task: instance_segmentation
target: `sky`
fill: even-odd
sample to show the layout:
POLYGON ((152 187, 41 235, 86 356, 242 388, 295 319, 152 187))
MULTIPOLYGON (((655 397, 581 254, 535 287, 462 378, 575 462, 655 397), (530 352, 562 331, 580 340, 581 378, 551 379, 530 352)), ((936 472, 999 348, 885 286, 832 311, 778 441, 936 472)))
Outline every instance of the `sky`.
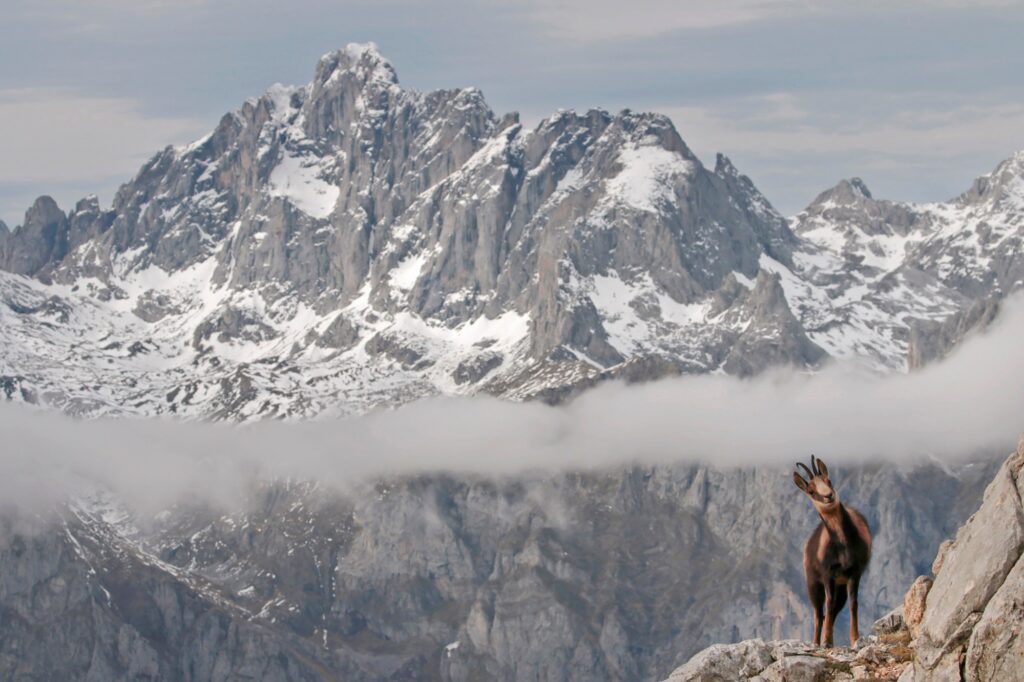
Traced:
POLYGON ((835 469, 869 460, 908 464, 925 460, 947 462, 1009 453, 1017 442, 1024 410, 1024 355, 1018 351, 1024 330, 1024 295, 1011 300, 987 332, 968 338, 945 360, 909 374, 876 375, 835 364, 814 375, 782 370, 747 379, 723 375, 685 376, 638 385, 608 384, 591 389, 567 404, 554 407, 538 402, 514 403, 489 397, 435 398, 357 418, 290 423, 271 421, 244 426, 148 419, 77 420, 52 412, 1 402, 0 505, 43 511, 71 495, 82 494, 100 486, 139 511, 155 512, 191 496, 233 507, 254 480, 288 478, 312 481, 340 490, 383 476, 441 472, 485 476, 701 461, 721 468, 752 465, 789 467, 815 453, 835 469))
POLYGON ((13 228, 36 196, 49 193, 67 210, 80 197, 94 192, 108 206, 115 190, 160 148, 202 137, 226 113, 274 83, 301 84, 310 81, 318 56, 351 42, 374 41, 395 66, 403 87, 420 90, 480 86, 495 112, 518 111, 529 125, 561 108, 658 111, 670 115, 687 144, 709 165, 718 151, 726 153, 783 214, 793 214, 843 177, 861 176, 877 197, 916 201, 948 200, 1024 144, 1024 0, 458 0, 13 0, 4 0, 0 35, 0 218, 13 228))

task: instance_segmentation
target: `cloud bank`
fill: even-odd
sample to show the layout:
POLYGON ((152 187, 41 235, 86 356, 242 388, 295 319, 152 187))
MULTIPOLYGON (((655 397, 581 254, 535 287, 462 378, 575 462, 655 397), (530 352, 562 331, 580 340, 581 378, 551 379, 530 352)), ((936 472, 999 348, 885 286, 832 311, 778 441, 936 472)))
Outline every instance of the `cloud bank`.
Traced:
POLYGON ((836 464, 869 460, 908 461, 926 456, 947 459, 1010 449, 1024 426, 1024 360, 1020 340, 1024 335, 1024 297, 1008 303, 990 330, 967 341, 945 361, 908 375, 877 376, 837 366, 812 375, 776 371, 748 381, 726 376, 683 377, 639 385, 608 384, 590 391, 566 405, 516 404, 485 397, 425 400, 402 408, 339 421, 258 424, 243 427, 150 420, 75 421, 58 415, 9 405, 0 408, 0 498, 11 506, 38 509, 99 485, 114 491, 131 505, 155 511, 189 495, 232 505, 254 480, 289 477, 341 488, 378 477, 434 472, 499 476, 531 471, 601 468, 636 463, 706 462, 718 466, 787 465, 813 452, 836 464))

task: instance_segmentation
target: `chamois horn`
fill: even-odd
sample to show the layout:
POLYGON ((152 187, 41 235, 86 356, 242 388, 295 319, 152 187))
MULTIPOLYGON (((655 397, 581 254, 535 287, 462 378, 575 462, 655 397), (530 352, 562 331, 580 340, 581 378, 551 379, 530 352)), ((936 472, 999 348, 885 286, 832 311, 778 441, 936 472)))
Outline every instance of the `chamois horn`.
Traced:
POLYGON ((806 472, 807 480, 810 481, 814 476, 811 470, 805 465, 797 461, 796 466, 802 468, 806 472))

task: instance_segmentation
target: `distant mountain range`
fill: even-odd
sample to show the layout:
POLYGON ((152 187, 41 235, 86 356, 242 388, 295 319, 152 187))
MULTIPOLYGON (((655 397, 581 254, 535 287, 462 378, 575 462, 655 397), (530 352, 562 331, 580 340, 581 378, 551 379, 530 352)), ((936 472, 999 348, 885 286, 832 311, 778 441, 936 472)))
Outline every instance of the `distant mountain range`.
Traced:
POLYGON ((303 87, 276 86, 223 117, 214 132, 190 145, 162 150, 119 190, 108 210, 90 196, 66 214, 48 197, 39 197, 13 232, 0 225, 0 388, 9 399, 44 404, 75 415, 166 414, 232 420, 356 413, 429 395, 480 393, 555 401, 603 379, 644 380, 677 373, 753 374, 776 364, 811 369, 831 359, 856 362, 883 371, 902 371, 940 357, 973 327, 987 322, 1024 277, 1024 153, 1016 154, 949 203, 913 204, 876 200, 860 180, 841 181, 794 218, 785 219, 723 155, 710 170, 689 150, 667 117, 655 114, 562 111, 526 130, 514 114, 496 117, 476 88, 418 93, 401 88, 394 70, 372 45, 351 45, 320 59, 313 82, 303 87))

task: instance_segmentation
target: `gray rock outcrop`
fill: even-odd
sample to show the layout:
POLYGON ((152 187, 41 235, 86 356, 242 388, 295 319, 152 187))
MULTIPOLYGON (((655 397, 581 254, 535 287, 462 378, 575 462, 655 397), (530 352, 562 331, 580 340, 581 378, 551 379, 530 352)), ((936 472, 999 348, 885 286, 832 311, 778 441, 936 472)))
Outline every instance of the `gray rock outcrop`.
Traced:
POLYGON ((920 682, 955 680, 1024 680, 1024 642, 1020 634, 1024 628, 1024 611, 1020 610, 1024 599, 1024 510, 1020 501, 1024 490, 1024 444, 1002 466, 986 492, 981 507, 960 530, 945 556, 928 596, 916 648, 913 680, 920 682))
POLYGON ((37 275, 50 266, 60 262, 66 256, 69 246, 68 219, 50 196, 40 196, 26 213, 23 224, 12 233, 5 231, 0 236, 0 269, 17 274, 26 275, 37 275))
POLYGON ((883 644, 869 644, 857 650, 840 648, 824 650, 800 641, 793 640, 768 642, 758 639, 731 644, 714 645, 703 651, 684 665, 676 669, 664 682, 849 682, 856 680, 872 680, 876 682, 893 682, 904 668, 906 662, 898 660, 901 656, 883 644))

